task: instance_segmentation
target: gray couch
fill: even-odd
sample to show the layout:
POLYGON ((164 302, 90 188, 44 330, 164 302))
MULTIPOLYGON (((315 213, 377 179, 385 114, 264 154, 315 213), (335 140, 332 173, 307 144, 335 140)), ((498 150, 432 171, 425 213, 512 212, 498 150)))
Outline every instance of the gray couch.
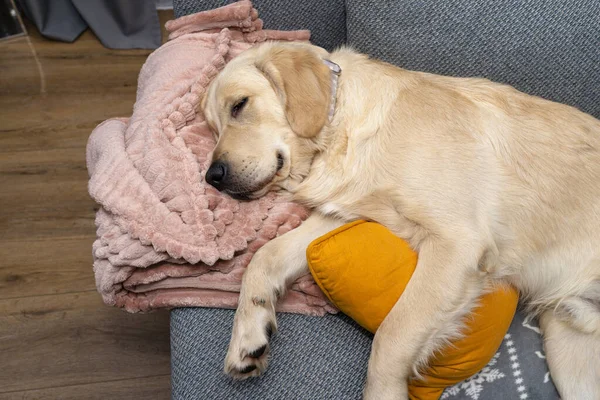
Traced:
MULTIPOLYGON (((343 44, 405 68, 457 76, 481 76, 512 85, 525 92, 572 105, 600 119, 600 2, 596 0, 481 0, 471 1, 449 0, 408 0, 386 1, 348 0, 254 0, 254 4, 265 21, 265 27, 275 29, 311 29, 314 43, 330 50, 343 44)), ((342 314, 323 318, 286 314, 279 315, 280 330, 272 340, 273 355, 268 372, 261 378, 235 383, 222 373, 222 365, 231 331, 233 310, 197 309, 174 309, 171 314, 172 374, 173 399, 360 399, 372 336, 342 314)), ((442 399, 557 399, 558 395, 548 374, 541 338, 535 322, 525 320, 520 312, 514 319, 506 339, 490 364, 474 377, 447 390, 442 399)), ((229 2, 214 0, 174 0, 176 17, 220 6, 229 2)))

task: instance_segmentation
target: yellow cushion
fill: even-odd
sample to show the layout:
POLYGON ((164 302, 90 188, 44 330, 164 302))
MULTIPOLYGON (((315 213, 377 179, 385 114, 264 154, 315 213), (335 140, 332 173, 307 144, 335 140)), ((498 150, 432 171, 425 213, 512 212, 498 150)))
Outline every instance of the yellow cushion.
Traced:
MULTIPOLYGON (((374 333, 402 294, 416 267, 417 255, 407 244, 381 225, 363 221, 357 221, 345 225, 312 242, 307 250, 308 265, 317 283, 332 303, 366 329, 374 333)), ((424 380, 411 380, 409 391, 411 399, 438 399, 446 387, 451 386, 475 374, 489 362, 499 347, 510 325, 516 309, 518 298, 517 292, 511 288, 499 288, 481 297, 480 304, 466 321, 465 336, 444 349, 430 361, 428 369, 423 372, 424 380)))

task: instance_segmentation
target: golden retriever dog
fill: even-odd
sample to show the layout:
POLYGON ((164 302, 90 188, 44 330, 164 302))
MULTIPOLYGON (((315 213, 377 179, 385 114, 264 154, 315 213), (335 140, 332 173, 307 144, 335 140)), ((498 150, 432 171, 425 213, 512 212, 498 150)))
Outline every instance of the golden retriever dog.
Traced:
POLYGON ((237 198, 254 199, 274 189, 289 192, 293 198, 315 210, 306 222, 298 228, 267 243, 256 253, 244 276, 230 344, 225 360, 225 371, 237 379, 260 375, 267 367, 269 333, 276 328, 275 303, 292 280, 308 272, 305 251, 311 241, 346 222, 361 218, 381 223, 419 252, 418 266, 405 291, 374 336, 363 395, 365 399, 407 399, 407 382, 447 340, 460 335, 462 321, 484 291, 497 283, 515 285, 529 309, 538 316, 552 377, 563 399, 600 399, 600 121, 576 109, 522 93, 515 89, 483 79, 447 77, 405 70, 343 48, 331 53, 309 44, 267 43, 247 51, 231 61, 210 85, 201 105, 218 142, 205 180, 220 190, 237 198))

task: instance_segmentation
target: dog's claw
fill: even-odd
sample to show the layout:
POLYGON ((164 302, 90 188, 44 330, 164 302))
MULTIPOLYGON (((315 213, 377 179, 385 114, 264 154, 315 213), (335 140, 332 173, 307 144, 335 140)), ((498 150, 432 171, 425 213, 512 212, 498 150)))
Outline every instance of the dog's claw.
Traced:
POLYGON ((248 357, 255 358, 259 358, 264 354, 267 347, 267 343, 259 348, 253 351, 248 354, 248 357))
POLYGON ((257 369, 256 365, 249 365, 238 371, 241 374, 246 374, 253 371, 257 369))

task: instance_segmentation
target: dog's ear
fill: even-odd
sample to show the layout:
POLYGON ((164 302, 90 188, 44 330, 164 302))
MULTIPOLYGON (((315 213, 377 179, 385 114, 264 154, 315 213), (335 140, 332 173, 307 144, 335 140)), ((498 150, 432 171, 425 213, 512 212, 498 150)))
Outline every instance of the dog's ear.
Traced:
POLYGON ((218 131, 216 127, 211 119, 207 113, 206 106, 208 95, 208 87, 201 96, 201 98, 197 108, 197 112, 199 112, 212 133, 214 138, 217 139, 218 137, 218 131))
POLYGON ((269 47, 256 61, 256 67, 265 75, 278 94, 284 106, 287 119, 292 129, 298 136, 308 138, 316 136, 326 123, 328 118, 331 93, 331 86, 330 71, 317 52, 307 45, 276 44, 269 47))

